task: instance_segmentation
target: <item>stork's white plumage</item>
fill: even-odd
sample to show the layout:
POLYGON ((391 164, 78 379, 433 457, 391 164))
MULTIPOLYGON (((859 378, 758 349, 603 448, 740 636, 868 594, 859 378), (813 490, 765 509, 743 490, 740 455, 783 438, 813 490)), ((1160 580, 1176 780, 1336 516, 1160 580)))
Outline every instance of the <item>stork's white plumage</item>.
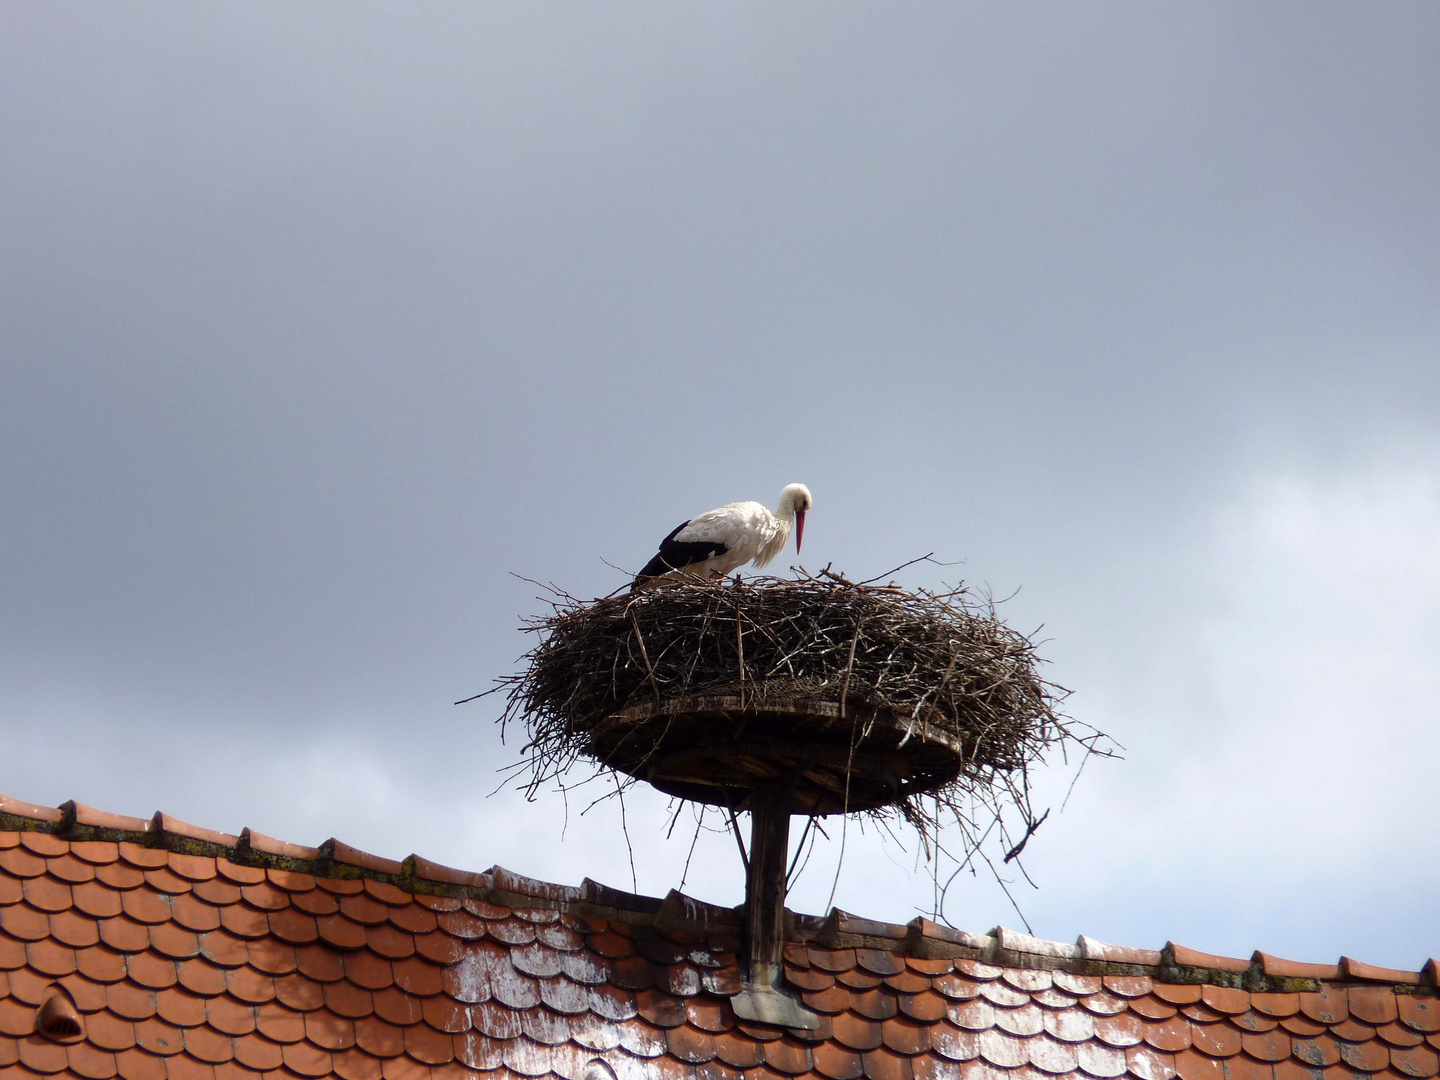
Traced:
POLYGON ((762 568, 784 549, 792 530, 796 533, 798 554, 803 537, 805 515, 812 506, 812 496, 804 484, 791 484, 782 491, 777 509, 773 514, 758 502, 736 502, 707 512, 681 523, 661 542, 659 551, 634 579, 632 590, 670 579, 706 579, 723 576, 748 562, 762 568))

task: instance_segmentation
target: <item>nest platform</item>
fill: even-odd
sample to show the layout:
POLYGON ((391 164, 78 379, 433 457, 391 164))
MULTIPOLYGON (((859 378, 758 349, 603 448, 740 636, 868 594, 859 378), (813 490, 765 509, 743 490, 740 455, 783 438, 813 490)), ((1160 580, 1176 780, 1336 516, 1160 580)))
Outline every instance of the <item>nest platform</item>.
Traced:
POLYGON ((913 821, 918 796, 965 797, 1008 787, 1047 746, 1066 737, 1065 723, 1053 707, 1060 694, 1039 676, 1032 642, 999 621, 992 607, 973 602, 962 587, 940 594, 850 581, 827 570, 795 580, 768 578, 674 584, 586 603, 562 595, 551 614, 526 625, 540 636, 524 670, 499 681, 510 690, 502 722, 525 724, 531 790, 560 777, 581 758, 677 797, 731 810, 751 810, 754 791, 782 779, 792 786, 793 813, 811 815, 898 810, 913 821))
POLYGON ((591 732, 587 753, 598 762, 679 798, 738 811, 751 810, 751 794, 760 786, 779 780, 790 782, 792 813, 817 816, 876 809, 947 786, 959 777, 965 760, 962 740, 944 730, 886 711, 862 708, 846 714, 837 701, 803 697, 756 707, 739 693, 694 695, 636 706, 600 721, 591 732))

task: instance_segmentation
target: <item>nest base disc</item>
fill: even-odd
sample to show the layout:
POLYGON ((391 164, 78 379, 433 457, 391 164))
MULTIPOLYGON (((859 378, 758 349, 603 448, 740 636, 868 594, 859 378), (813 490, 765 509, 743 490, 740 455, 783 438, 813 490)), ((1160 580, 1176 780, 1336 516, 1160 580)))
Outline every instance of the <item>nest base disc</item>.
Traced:
POLYGON ((792 779, 792 813, 816 816, 877 809, 945 785, 959 776, 964 760, 963 746, 956 735, 882 710, 848 708, 843 713, 837 702, 808 698, 756 703, 736 693, 667 699, 628 709, 604 720, 591 731, 588 752, 601 763, 651 784, 668 795, 738 811, 748 809, 752 790, 783 776, 792 779))

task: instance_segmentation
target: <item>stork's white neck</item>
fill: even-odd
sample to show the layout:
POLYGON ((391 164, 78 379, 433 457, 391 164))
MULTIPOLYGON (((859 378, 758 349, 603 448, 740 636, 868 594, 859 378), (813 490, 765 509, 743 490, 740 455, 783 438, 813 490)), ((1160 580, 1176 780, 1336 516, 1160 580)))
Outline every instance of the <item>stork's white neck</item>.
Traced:
POLYGON ((754 561, 755 566, 762 567, 771 561, 784 549, 795 526, 797 512, 808 510, 812 500, 807 488, 800 484, 791 484, 782 491, 777 509, 772 516, 767 511, 764 516, 769 519, 770 529, 765 530, 769 533, 762 541, 754 561))

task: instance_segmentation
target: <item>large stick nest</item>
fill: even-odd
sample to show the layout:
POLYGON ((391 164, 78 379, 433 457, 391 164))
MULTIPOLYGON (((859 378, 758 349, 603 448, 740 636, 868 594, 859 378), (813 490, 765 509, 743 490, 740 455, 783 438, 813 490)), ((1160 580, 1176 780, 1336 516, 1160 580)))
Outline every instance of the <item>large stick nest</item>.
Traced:
POLYGON ((992 604, 975 601, 963 587, 939 593, 853 582, 827 570, 816 576, 679 583, 584 604, 560 593, 552 612, 525 627, 541 637, 520 673, 499 680, 509 695, 502 722, 524 721, 530 791, 561 775, 582 756, 690 799, 744 809, 745 769, 775 768, 776 760, 807 772, 818 794, 796 807, 813 813, 894 808, 915 825, 934 824, 934 813, 918 805, 925 793, 959 814, 959 799, 978 797, 988 806, 1016 803, 1030 825, 1026 771, 1051 745, 1072 741, 1093 747, 1056 708, 1066 692, 1041 678, 1033 642, 1000 622, 992 604))

